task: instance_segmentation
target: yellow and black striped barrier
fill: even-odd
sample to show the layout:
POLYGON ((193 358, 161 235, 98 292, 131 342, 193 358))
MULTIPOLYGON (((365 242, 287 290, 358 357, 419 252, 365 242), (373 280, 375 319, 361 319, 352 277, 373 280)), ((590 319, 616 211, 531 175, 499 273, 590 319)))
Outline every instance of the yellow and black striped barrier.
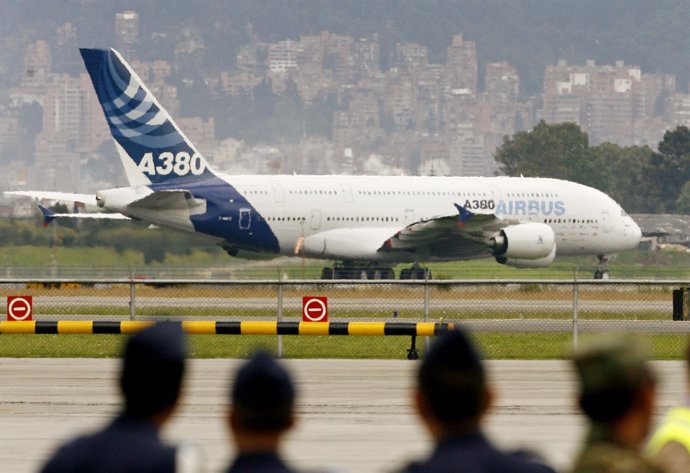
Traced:
MULTIPOLYGON (((246 335, 324 335, 377 336, 436 336, 454 328, 453 323, 421 322, 417 323, 395 322, 288 322, 266 321, 234 321, 230 322, 212 321, 184 321, 180 323, 184 332, 190 334, 246 335)), ((0 321, 0 334, 130 334, 156 323, 149 321, 0 321)))

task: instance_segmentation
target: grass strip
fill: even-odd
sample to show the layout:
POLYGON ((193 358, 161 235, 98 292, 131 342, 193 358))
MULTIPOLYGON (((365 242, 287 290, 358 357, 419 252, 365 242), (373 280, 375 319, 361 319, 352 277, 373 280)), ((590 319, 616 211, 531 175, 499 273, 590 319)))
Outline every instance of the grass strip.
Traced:
MULTIPOLYGON (((377 337, 373 336, 283 336, 283 356, 287 358, 300 358, 405 359, 410 343, 410 337, 402 336, 377 337)), ((65 358, 76 357, 91 358, 114 357, 119 355, 125 338, 120 335, 0 335, 0 357, 46 357, 65 358)), ((566 359, 572 349, 572 338, 570 334, 493 333, 476 333, 474 337, 487 359, 566 359)), ((244 358, 260 347, 276 354, 277 336, 190 335, 189 340, 189 351, 192 358, 244 358)), ((688 335, 664 335, 643 336, 650 348, 652 358, 662 360, 681 360, 688 335)), ((424 338, 419 337, 416 344, 422 357, 424 350, 424 338)), ((585 340, 588 335, 582 335, 580 340, 585 340)))

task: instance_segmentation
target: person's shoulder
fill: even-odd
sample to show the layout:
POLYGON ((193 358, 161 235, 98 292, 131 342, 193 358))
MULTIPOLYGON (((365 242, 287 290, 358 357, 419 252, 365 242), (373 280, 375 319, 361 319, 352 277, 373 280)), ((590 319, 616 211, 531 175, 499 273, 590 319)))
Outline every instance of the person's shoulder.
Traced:
POLYGON ((502 473, 506 471, 513 473, 555 473, 554 469, 531 458, 526 458, 521 454, 510 454, 496 451, 489 455, 474 456, 470 455, 463 455, 457 452, 451 455, 438 456, 425 461, 417 461, 409 463, 394 473, 444 473, 457 471, 459 466, 463 466, 463 471, 479 473, 502 473))
POLYGON ((528 450, 513 451, 515 452, 506 453, 507 456, 515 465, 511 471, 518 471, 528 473, 555 473, 555 470, 545 462, 543 458, 536 453, 528 450))
POLYGON ((60 446, 51 456, 41 470, 41 473, 49 473, 74 470, 70 465, 74 465, 75 467, 81 463, 84 456, 88 453, 93 451, 90 445, 92 438, 91 436, 77 437, 60 446))
POLYGON ((662 473, 663 471, 659 466, 644 457, 638 452, 634 450, 623 448, 610 444, 601 443, 587 447, 577 460, 571 473, 588 473, 596 471, 605 471, 611 473, 662 473))

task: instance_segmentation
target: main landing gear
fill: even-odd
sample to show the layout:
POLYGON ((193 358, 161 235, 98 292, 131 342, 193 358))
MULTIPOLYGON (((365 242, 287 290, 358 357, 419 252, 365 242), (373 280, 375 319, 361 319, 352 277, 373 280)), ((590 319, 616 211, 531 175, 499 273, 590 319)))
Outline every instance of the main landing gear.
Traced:
POLYGON ((326 280, 330 279, 383 280, 388 280, 395 279, 395 274, 392 268, 377 266, 370 263, 352 262, 335 263, 333 267, 323 267, 321 274, 321 279, 326 280))
MULTIPOLYGON (((390 267, 381 266, 373 263, 349 261, 335 263, 333 267, 324 267, 321 272, 321 280, 328 280, 339 279, 352 280, 395 280, 395 271, 390 267)), ((427 268, 423 268, 419 264, 415 263, 412 267, 403 269, 400 273, 400 280, 426 280, 431 279, 431 271, 427 268)))
POLYGON ((400 280, 428 280, 432 279, 431 271, 427 268, 422 267, 416 262, 412 267, 401 270, 400 275, 400 280))
POLYGON ((604 255, 598 255, 598 265, 596 270, 592 279, 605 280, 609 279, 608 262, 608 256, 604 255))

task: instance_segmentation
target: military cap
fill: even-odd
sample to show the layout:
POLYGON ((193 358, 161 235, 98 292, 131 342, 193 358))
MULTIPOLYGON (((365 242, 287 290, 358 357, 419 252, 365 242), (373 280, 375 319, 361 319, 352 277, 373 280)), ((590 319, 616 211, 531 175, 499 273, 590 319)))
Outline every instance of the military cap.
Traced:
POLYGON ((127 411, 134 415, 149 415, 174 403, 179 394, 185 366, 186 354, 185 338, 180 323, 161 322, 146 328, 136 333, 129 338, 124 349, 120 383, 125 398, 127 411))
POLYGON ((654 376, 647 361, 648 355, 646 347, 639 338, 629 335, 608 335, 604 337, 597 337, 591 340, 574 353, 573 360, 579 384, 580 405, 587 414, 595 420, 613 420, 624 414, 630 406, 637 392, 644 386, 654 382, 654 376))
POLYGON ((486 376, 481 357, 470 337, 457 326, 454 330, 440 336, 427 353, 420 367, 418 378, 419 389, 424 395, 432 412, 437 419, 448 424, 455 423, 477 416, 480 412, 484 401, 484 392, 486 388, 486 376))
POLYGON ((231 388, 231 401, 236 415, 242 422, 245 428, 256 430, 269 430, 280 429, 288 425, 291 419, 296 394, 294 385, 289 374, 284 367, 265 352, 257 352, 238 370, 231 388))

